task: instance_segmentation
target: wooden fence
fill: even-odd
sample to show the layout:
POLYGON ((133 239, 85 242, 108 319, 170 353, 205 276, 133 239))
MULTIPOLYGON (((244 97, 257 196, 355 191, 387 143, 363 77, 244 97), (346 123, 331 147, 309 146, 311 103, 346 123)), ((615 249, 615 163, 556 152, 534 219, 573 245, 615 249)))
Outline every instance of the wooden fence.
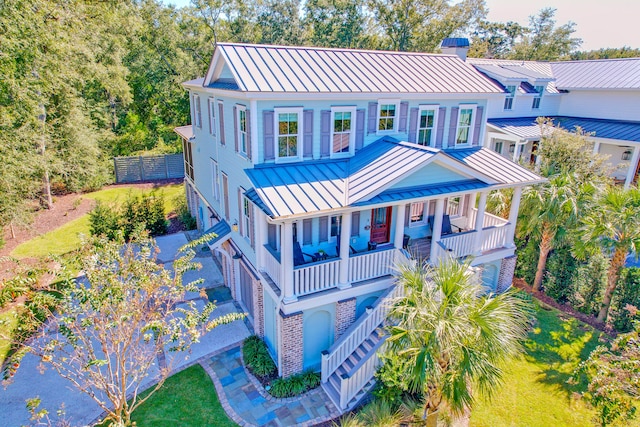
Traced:
POLYGON ((184 178, 184 166, 183 153, 177 154, 158 155, 144 156, 114 157, 114 166, 116 182, 122 183, 180 178, 184 178))

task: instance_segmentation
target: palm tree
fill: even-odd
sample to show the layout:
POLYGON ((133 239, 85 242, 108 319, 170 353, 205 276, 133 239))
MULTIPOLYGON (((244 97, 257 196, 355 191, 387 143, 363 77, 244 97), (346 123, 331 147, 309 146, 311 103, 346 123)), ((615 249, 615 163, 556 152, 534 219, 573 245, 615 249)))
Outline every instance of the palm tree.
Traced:
POLYGON ((503 362, 520 351, 520 342, 525 337, 528 318, 523 301, 510 292, 499 295, 482 295, 483 289, 468 263, 462 264, 451 259, 434 268, 426 264, 399 267, 398 285, 404 288, 405 296, 398 299, 390 310, 390 321, 388 345, 383 361, 392 364, 390 371, 401 372, 396 383, 403 383, 408 392, 419 396, 424 400, 423 416, 427 426, 436 426, 440 410, 447 407, 454 415, 458 416, 469 410, 474 400, 471 390, 477 390, 484 394, 490 394, 500 382, 503 373, 501 367, 503 362))
POLYGON ((624 265, 629 254, 634 253, 638 254, 640 247, 640 189, 634 188, 626 190, 618 186, 610 186, 594 200, 593 204, 580 221, 580 225, 577 231, 579 239, 576 249, 577 254, 584 256, 599 251, 609 255, 609 265, 607 273, 607 283, 601 308, 597 317, 600 322, 606 322, 612 298, 615 291, 621 270, 624 265))
POLYGON ((566 231, 574 224, 577 217, 578 205, 578 194, 576 190, 577 184, 570 174, 562 174, 550 178, 549 182, 526 188, 523 194, 518 224, 518 231, 521 236, 534 236, 540 239, 539 250, 539 255, 536 272, 533 284, 533 289, 538 291, 541 287, 549 254, 558 242, 566 235, 566 231))

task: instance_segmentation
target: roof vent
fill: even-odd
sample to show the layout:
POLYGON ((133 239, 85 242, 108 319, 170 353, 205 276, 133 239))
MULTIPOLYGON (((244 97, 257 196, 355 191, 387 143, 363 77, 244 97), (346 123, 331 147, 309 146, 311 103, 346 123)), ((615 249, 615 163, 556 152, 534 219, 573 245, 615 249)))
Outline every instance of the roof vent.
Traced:
POLYGON ((441 44, 441 49, 442 53, 447 54, 452 54, 456 55, 465 62, 470 44, 468 38, 445 38, 441 44))

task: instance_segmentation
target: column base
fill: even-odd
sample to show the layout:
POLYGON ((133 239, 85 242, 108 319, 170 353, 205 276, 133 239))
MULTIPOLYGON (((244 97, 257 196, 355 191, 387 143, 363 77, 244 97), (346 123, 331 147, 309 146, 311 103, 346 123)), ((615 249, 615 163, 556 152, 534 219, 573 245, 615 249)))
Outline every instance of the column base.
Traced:
POLYGON ((298 298, 294 296, 290 296, 292 297, 287 297, 283 298, 283 303, 287 304, 290 303, 297 302, 298 300, 298 298))
POLYGON ((337 285, 337 288, 341 290, 350 288, 351 287, 352 287, 351 283, 347 283, 349 282, 345 283, 341 283, 337 285))

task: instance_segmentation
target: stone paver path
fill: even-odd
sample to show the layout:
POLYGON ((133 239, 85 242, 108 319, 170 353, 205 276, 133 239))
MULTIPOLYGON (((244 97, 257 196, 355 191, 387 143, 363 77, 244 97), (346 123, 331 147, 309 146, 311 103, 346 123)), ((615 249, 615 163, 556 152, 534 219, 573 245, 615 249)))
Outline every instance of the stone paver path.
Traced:
POLYGON ((219 353, 201 364, 212 378, 216 387, 220 401, 227 413, 234 421, 242 426, 265 426, 269 427, 300 426, 312 426, 333 419, 339 415, 337 410, 321 387, 313 390, 300 397, 287 399, 275 399, 264 392, 255 379, 248 376, 242 363, 241 351, 239 345, 219 353))

